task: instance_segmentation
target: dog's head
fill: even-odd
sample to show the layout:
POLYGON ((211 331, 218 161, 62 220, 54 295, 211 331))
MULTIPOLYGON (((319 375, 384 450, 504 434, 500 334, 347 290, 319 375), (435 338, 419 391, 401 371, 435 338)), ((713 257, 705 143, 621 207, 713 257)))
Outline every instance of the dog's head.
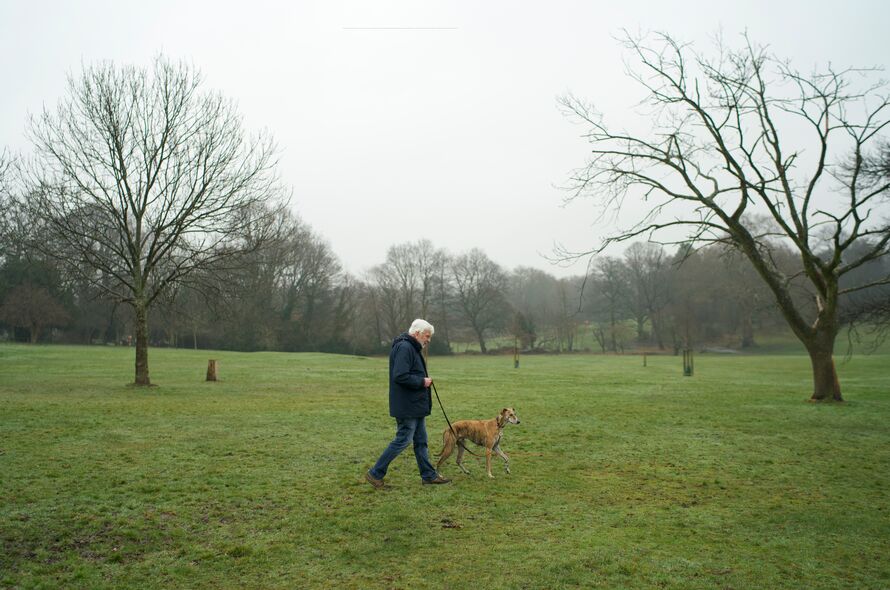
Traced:
POLYGON ((510 423, 515 424, 520 424, 520 421, 515 412, 513 408, 508 408, 502 409, 499 415, 500 420, 498 421, 502 424, 510 423))

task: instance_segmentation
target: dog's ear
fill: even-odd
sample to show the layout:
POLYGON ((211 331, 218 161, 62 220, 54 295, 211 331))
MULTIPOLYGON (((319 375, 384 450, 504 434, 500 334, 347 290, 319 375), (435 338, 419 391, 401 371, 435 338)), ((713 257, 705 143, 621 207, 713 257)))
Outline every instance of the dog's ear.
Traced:
POLYGON ((509 412, 509 408, 503 408, 500 413, 503 415, 508 413, 509 412))

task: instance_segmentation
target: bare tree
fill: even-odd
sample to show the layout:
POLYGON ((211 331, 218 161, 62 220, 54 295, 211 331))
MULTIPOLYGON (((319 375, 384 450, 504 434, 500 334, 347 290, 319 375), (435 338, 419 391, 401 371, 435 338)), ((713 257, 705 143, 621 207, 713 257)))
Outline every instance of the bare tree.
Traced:
POLYGON ((281 193, 274 172, 274 145, 264 133, 248 138, 234 104, 215 92, 202 92, 202 75, 192 67, 157 57, 151 68, 119 67, 109 62, 85 68, 81 76, 69 78, 68 94, 53 113, 47 110, 30 120, 30 133, 37 154, 29 175, 33 187, 29 199, 30 208, 52 238, 54 256, 76 267, 91 268, 90 279, 114 298, 132 306, 135 318, 135 383, 149 386, 148 347, 148 310, 156 299, 168 288, 200 268, 222 260, 235 261, 247 247, 256 247, 262 239, 242 239, 250 227, 256 227, 257 217, 268 217, 275 208, 266 206, 281 193))
POLYGON ((431 241, 424 239, 417 242, 414 251, 415 261, 419 283, 419 318, 434 318, 437 323, 437 329, 440 324, 444 327, 447 322, 446 314, 439 314, 436 309, 435 303, 446 295, 446 286, 442 281, 445 271, 445 267, 448 261, 448 255, 444 250, 435 248, 431 241))
POLYGON ((509 313, 509 305, 504 296, 507 285, 506 274, 501 267, 487 257, 481 250, 475 248, 467 253, 456 257, 452 262, 451 269, 454 280, 458 305, 463 317, 474 333, 480 345, 481 353, 487 353, 485 338, 486 332, 503 327, 509 313))
POLYGON ((637 323, 637 339, 641 344, 644 337, 644 328, 647 321, 651 327, 652 338, 661 350, 665 349, 661 330, 663 323, 663 313, 670 301, 669 260, 662 245, 649 243, 636 242, 625 250, 624 258, 627 269, 631 296, 629 302, 633 314, 637 323))
POLYGON ((379 334, 383 340, 389 340, 404 330, 406 316, 405 311, 406 305, 405 300, 410 295, 403 290, 398 275, 385 263, 372 268, 368 273, 368 280, 371 298, 379 334))
POLYGON ((419 314, 420 284, 419 270, 413 244, 407 243, 392 246, 388 249, 386 260, 381 269, 388 276, 387 281, 392 286, 392 296, 396 303, 399 320, 397 325, 404 326, 409 325, 413 318, 419 314))
POLYGON ((13 193, 15 159, 4 149, 0 154, 0 263, 17 240, 15 235, 16 217, 17 208, 13 193))
POLYGON ((12 170, 14 161, 12 157, 5 148, 0 154, 0 198, 5 198, 10 192, 10 187, 12 180, 12 170))
POLYGON ((580 308, 582 291, 582 287, 584 280, 581 276, 580 277, 564 278, 558 280, 556 292, 557 312, 555 319, 557 331, 557 342, 558 350, 562 350, 564 345, 567 351, 572 352, 576 345, 576 339, 581 321, 581 312, 580 308))
POLYGON ((418 317, 430 319, 447 338, 447 317, 441 304, 446 286, 442 279, 448 258, 443 250, 436 249, 430 241, 425 239, 415 242, 395 245, 389 248, 385 262, 370 270, 369 277, 376 291, 375 296, 378 306, 378 313, 383 319, 384 326, 389 334, 396 335, 418 317))
POLYGON ((832 356, 838 328, 838 299, 843 294, 890 282, 890 275, 869 283, 839 287, 839 278, 867 262, 889 255, 890 224, 880 205, 885 204, 890 184, 885 178, 874 181, 863 175, 863 160, 886 126, 889 100, 882 82, 860 89, 853 83, 867 78, 868 71, 829 68, 806 76, 747 39, 741 49, 729 49, 721 42, 713 61, 663 34, 652 40, 627 37, 626 45, 641 67, 631 75, 645 90, 653 129, 641 132, 612 130, 593 108, 570 96, 560 101, 568 112, 590 126, 586 137, 592 145, 590 161, 573 176, 573 197, 597 194, 606 210, 614 211, 630 199, 641 197, 649 212, 632 225, 604 240, 594 253, 616 242, 644 235, 668 240, 672 229, 693 245, 716 241, 729 243, 745 255, 769 288, 790 327, 810 353, 814 384, 812 400, 843 400, 832 356), (802 307, 791 294, 792 277, 776 264, 771 254, 775 243, 789 244, 798 255, 800 271, 814 303, 802 307), (778 232, 762 232, 749 222, 756 213, 770 216, 778 232), (846 257, 852 247, 866 239, 872 246, 856 257, 846 257), (849 154, 848 166, 840 165, 840 154, 849 154))
MULTIPOLYGON (((514 333, 526 348, 534 348, 536 340, 541 336, 541 331, 548 328, 555 328, 557 323, 559 283, 553 276, 541 270, 529 267, 517 267, 509 274, 507 286, 506 298, 515 311, 511 327, 514 333)), ((559 343, 558 333, 553 336, 559 343)))
POLYGON ((330 297, 333 292, 336 281, 342 270, 339 262, 328 244, 303 222, 289 215, 289 230, 278 249, 280 258, 277 262, 278 289, 282 299, 282 325, 291 333, 282 336, 292 350, 317 350, 323 340, 342 336, 335 330, 330 330, 333 324, 329 320, 330 297))
POLYGON ((621 260, 613 257, 603 256, 597 260, 586 289, 587 293, 588 310, 598 325, 600 337, 606 338, 599 343, 614 352, 623 351, 627 336, 625 321, 631 315, 631 292, 629 272, 621 260))

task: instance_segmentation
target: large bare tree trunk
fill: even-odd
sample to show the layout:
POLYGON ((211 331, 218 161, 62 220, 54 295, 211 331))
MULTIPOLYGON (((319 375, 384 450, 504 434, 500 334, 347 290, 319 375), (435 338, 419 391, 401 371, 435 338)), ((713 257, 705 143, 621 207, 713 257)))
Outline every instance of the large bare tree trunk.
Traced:
POLYGON ((811 342, 805 342, 809 353, 812 366, 814 383, 814 391, 810 401, 843 401, 839 382, 833 357, 833 348, 834 336, 819 333, 811 342))
POLYGON ((135 385, 146 386, 150 385, 148 362, 148 322, 147 315, 148 311, 145 303, 141 301, 137 301, 134 305, 136 341, 135 385))

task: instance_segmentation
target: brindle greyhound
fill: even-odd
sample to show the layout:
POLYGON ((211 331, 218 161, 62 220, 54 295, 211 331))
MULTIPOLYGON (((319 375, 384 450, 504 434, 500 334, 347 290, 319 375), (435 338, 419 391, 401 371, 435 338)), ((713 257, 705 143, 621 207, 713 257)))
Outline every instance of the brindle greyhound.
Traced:
POLYGON ((438 455, 439 459, 436 466, 437 470, 453 452, 455 446, 458 445, 458 453, 456 459, 456 463, 463 472, 469 474, 468 470, 462 465, 463 454, 465 449, 463 441, 469 440, 478 445, 486 447, 486 465, 488 477, 494 478, 491 472, 491 460, 493 451, 505 461, 505 472, 510 473, 509 466, 509 457, 499 448, 499 444, 503 429, 507 423, 519 425, 520 421, 512 408, 503 408, 496 418, 485 420, 461 420, 454 423, 443 431, 443 449, 438 455))

